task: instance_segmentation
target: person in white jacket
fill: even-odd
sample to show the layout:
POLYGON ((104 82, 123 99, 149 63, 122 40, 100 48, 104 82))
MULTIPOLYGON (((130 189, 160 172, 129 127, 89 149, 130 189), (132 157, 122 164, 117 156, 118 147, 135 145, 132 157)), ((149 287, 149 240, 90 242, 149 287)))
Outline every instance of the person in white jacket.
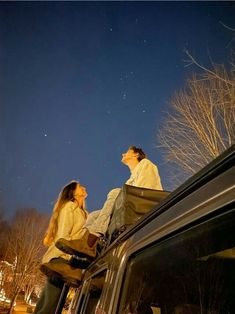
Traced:
MULTIPOLYGON (((95 257, 96 255, 96 245, 100 236, 104 235, 107 231, 114 203, 120 191, 120 188, 116 188, 109 192, 106 202, 101 210, 90 213, 84 228, 85 229, 83 237, 77 240, 73 240, 69 241, 65 239, 59 239, 56 243, 57 248, 69 254, 81 256, 81 255, 95 257)), ((126 182, 126 184, 138 187, 160 190, 162 190, 161 180, 159 174, 157 166, 147 159, 145 154, 142 149, 134 146, 130 146, 127 152, 122 154, 122 162, 129 167, 131 174, 130 178, 126 182)))
POLYGON ((68 240, 78 239, 82 234, 82 228, 86 222, 87 214, 85 207, 85 199, 87 196, 86 188, 81 185, 78 182, 74 181, 66 185, 62 190, 54 206, 53 211, 46 234, 43 241, 44 245, 49 246, 43 257, 41 269, 47 276, 52 264, 54 269, 55 267, 61 275, 58 281, 58 275, 56 280, 49 276, 35 309, 34 313, 39 314, 54 314, 60 297, 64 282, 63 281, 63 273, 66 273, 66 277, 70 276, 71 270, 75 273, 76 281, 78 284, 80 282, 82 273, 80 269, 74 268, 69 264, 70 255, 64 253, 56 248, 55 244, 58 239, 62 237, 68 240), (45 264, 48 267, 44 268, 45 264))

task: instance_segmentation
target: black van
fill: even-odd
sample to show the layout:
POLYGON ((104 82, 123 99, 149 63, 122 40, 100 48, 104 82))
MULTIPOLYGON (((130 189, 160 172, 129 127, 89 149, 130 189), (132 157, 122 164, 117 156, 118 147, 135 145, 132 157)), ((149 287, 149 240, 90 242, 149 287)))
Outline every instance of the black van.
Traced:
POLYGON ((204 314, 235 313, 235 166, 235 146, 233 146, 181 186, 135 224, 124 232, 113 242, 106 249, 85 271, 83 283, 77 290, 69 309, 69 314, 116 314, 150 313, 157 314, 204 314))

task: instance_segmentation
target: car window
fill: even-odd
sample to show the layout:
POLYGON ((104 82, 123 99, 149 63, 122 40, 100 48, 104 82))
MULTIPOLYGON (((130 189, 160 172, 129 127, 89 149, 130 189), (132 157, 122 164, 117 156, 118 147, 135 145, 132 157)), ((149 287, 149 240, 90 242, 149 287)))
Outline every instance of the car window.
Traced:
POLYGON ((99 302, 103 289, 107 270, 104 270, 97 275, 91 278, 87 284, 85 289, 84 289, 82 293, 85 294, 81 296, 81 301, 77 313, 90 314, 97 313, 99 306, 99 302))
POLYGON ((143 314, 153 313, 160 314, 167 314, 171 313, 176 314, 206 314, 233 313, 235 308, 234 288, 235 284, 235 213, 233 209, 230 212, 208 220, 177 234, 135 254, 129 260, 126 268, 127 270, 123 281, 122 294, 120 300, 118 313, 125 314, 132 314, 136 313, 143 314))

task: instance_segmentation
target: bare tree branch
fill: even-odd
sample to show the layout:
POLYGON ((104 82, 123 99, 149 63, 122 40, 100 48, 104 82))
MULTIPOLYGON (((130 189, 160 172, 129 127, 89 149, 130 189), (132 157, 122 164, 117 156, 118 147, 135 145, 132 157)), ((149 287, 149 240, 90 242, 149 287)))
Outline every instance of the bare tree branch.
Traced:
POLYGON ((173 177, 178 179, 176 183, 180 183, 187 177, 195 173, 230 146, 235 142, 235 69, 233 66, 229 74, 223 65, 209 70, 202 66, 188 53, 192 62, 199 66, 204 72, 199 75, 195 75, 187 81, 187 85, 185 89, 176 93, 172 98, 170 102, 170 109, 165 119, 162 124, 158 137, 159 146, 163 151, 164 156, 171 169, 175 168, 173 177))
MULTIPOLYGON (((215 68, 214 70, 210 70, 210 69, 206 67, 201 64, 190 54, 188 50, 185 50, 185 52, 189 58, 189 65, 195 64, 196 65, 206 73, 209 74, 214 77, 225 82, 225 83, 230 84, 234 86, 235 86, 235 82, 227 77, 228 78, 224 78, 223 75, 219 75, 222 73, 215 68)), ((213 66, 215 66, 214 64, 213 66)))
POLYGON ((235 32, 235 29, 232 28, 226 25, 221 21, 220 20, 220 24, 224 26, 222 27, 226 27, 225 28, 234 32, 235 32))

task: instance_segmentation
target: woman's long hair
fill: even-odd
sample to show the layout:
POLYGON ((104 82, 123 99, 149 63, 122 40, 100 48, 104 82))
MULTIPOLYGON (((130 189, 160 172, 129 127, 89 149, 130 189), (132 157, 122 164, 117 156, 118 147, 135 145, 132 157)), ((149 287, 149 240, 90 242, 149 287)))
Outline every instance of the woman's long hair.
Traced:
POLYGON ((44 245, 49 246, 54 242, 55 236, 57 232, 58 226, 58 218, 60 210, 68 201, 74 201, 74 190, 76 189, 78 182, 74 181, 72 181, 64 187, 60 193, 56 202, 55 203, 53 210, 52 215, 50 219, 49 225, 47 230, 43 241, 44 245))

